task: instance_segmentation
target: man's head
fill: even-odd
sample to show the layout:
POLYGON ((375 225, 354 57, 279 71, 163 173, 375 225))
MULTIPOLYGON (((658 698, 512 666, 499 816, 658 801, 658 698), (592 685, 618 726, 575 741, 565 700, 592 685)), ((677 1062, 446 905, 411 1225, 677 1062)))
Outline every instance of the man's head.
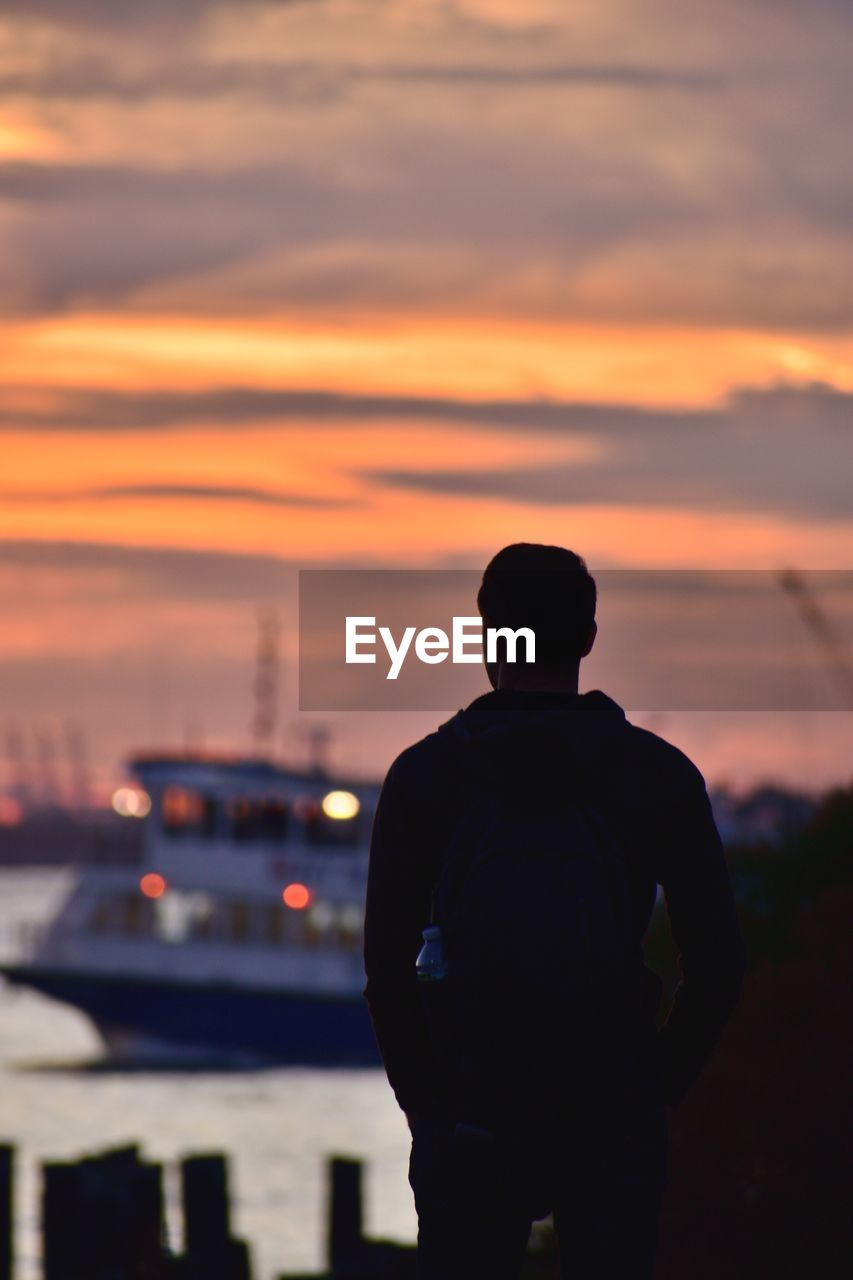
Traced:
POLYGON ((518 542, 506 547, 496 554, 485 569, 476 601, 485 627, 531 628, 535 633, 536 664, 497 662, 486 666, 493 687, 576 689, 579 663, 591 650, 595 637, 596 585, 582 558, 574 552, 560 547, 518 542))

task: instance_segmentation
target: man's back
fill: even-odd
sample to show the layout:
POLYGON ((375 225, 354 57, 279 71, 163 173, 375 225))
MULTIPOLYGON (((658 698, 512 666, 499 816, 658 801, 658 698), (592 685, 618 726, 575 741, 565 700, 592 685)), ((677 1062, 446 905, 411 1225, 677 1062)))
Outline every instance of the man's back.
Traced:
MULTIPOLYGON (((659 885, 663 886, 684 979, 659 1042, 661 1087, 668 1102, 678 1100, 699 1071, 737 997, 742 969, 742 948, 724 859, 701 774, 681 752, 655 735, 631 725, 617 705, 598 691, 584 695, 500 690, 483 695, 460 714, 475 741, 504 728, 500 751, 491 758, 498 786, 534 794, 565 786, 581 769, 590 802, 599 808, 615 833, 626 862, 631 920, 638 946, 647 927, 659 885)), ((402 753, 390 768, 380 800, 373 834, 365 936, 366 994, 391 1083, 404 1110, 409 1114, 433 1108, 436 1071, 415 978, 415 961, 430 913, 431 896, 451 834, 465 807, 469 782, 442 734, 435 732, 402 753)), ((651 1027, 657 1015, 659 983, 649 974, 647 1018, 651 1027)))

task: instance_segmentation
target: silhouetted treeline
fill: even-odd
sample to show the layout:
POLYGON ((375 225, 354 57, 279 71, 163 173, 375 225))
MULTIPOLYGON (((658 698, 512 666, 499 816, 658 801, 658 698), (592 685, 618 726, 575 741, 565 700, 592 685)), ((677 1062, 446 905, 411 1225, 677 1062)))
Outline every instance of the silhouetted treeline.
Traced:
MULTIPOLYGON (((853 789, 837 789, 825 796, 808 823, 776 845, 739 846, 730 850, 731 867, 749 953, 749 971, 738 1010, 704 1076, 671 1120, 672 1151, 658 1280, 786 1280, 838 1280, 853 1273, 853 833, 853 789)), ((657 919, 649 939, 649 960, 673 982, 675 970, 662 919, 657 919)))

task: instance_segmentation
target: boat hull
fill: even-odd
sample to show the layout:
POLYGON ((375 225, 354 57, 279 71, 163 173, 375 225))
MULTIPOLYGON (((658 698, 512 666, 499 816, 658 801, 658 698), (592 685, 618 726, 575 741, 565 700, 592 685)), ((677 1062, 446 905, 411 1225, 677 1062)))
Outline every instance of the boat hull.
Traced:
POLYGON ((193 984, 86 974, 24 966, 5 966, 0 970, 11 983, 26 986, 80 1010, 90 1018, 109 1047, 147 1041, 183 1048, 192 1047, 218 1056, 247 1055, 293 1064, 337 1066, 379 1064, 379 1056, 366 1004, 363 999, 324 998, 280 991, 256 990, 221 984, 193 984))

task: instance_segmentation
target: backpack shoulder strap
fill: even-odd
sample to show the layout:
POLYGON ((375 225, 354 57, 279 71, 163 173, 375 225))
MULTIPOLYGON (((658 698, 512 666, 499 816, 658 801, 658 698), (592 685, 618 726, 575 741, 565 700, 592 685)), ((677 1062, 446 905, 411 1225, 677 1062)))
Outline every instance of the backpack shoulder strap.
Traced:
POLYGON ((486 771, 478 765, 474 752, 474 739, 460 711, 437 730, 447 752, 448 765, 458 784, 456 813, 438 862, 432 893, 430 923, 439 923, 467 868, 475 841, 465 839, 465 833, 483 797, 488 793, 491 779, 486 771))

